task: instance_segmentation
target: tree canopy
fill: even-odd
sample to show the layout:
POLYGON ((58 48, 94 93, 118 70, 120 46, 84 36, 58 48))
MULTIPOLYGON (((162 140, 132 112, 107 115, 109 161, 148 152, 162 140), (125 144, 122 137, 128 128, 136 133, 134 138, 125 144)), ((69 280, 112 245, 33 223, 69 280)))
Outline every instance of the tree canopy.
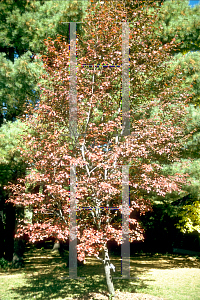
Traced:
MULTIPOLYGON (((37 85, 40 80, 42 68, 34 59, 35 55, 41 53, 45 52, 45 46, 43 40, 48 37, 56 38, 59 33, 68 38, 69 38, 69 24, 61 22, 77 21, 81 21, 88 3, 88 1, 35 1, 37 0, 30 1, 26 0, 20 1, 1 0, 0 5, 0 29, 1 33, 0 50, 0 63, 1 67, 0 80, 0 122, 2 125, 3 119, 14 121, 17 116, 22 116, 26 108, 27 103, 31 103, 35 106, 39 99, 39 93, 37 85)), ((81 24, 77 24, 78 32, 81 32, 81 24)))
POLYGON ((157 30, 158 35, 163 44, 170 42, 177 35, 176 42, 178 46, 175 52, 180 52, 184 54, 190 51, 199 51, 200 49, 199 31, 200 21, 200 4, 192 8, 189 4, 189 0, 165 0, 162 4, 158 15, 157 24, 158 29, 157 30))
MULTIPOLYGON (((180 87, 179 70, 175 68, 173 77, 169 78, 166 70, 175 41, 164 45, 158 40, 153 27, 155 13, 151 16, 146 9, 137 8, 131 3, 124 8, 121 2, 105 2, 91 5, 85 19, 84 34, 77 37, 77 134, 73 133, 74 128, 70 120, 74 112, 71 108, 72 97, 70 75, 73 70, 70 54, 68 40, 62 36, 55 39, 46 39, 47 52, 42 57, 46 72, 42 76, 40 102, 36 109, 30 107, 27 125, 32 131, 24 139, 25 147, 21 153, 29 167, 29 172, 24 179, 19 179, 17 184, 12 184, 8 187, 11 192, 9 202, 31 208, 34 213, 33 225, 22 218, 16 236, 28 235, 31 242, 54 236, 63 241, 69 238, 71 200, 72 192, 69 187, 76 173, 76 195, 77 235, 79 242, 77 248, 79 260, 83 260, 86 254, 98 256, 101 249, 105 251, 105 267, 106 279, 110 278, 108 268, 107 241, 113 239, 122 244, 122 235, 121 212, 127 217, 127 230, 131 241, 143 238, 143 230, 134 215, 135 210, 144 213, 151 208, 149 200, 154 193, 164 197, 173 191, 179 193, 186 176, 179 174, 163 176, 161 164, 179 161, 179 153, 186 126, 183 117, 186 113, 185 106, 189 99, 188 91, 178 94, 176 88, 180 87), (121 86, 122 70, 118 67, 123 62, 122 44, 124 33, 119 23, 128 19, 131 23, 130 28, 130 42, 130 135, 123 135, 124 117, 122 96, 119 90, 121 86), (124 178, 123 165, 128 165, 129 170, 130 202, 126 209, 121 205, 123 192, 122 181, 127 182, 124 178), (40 185, 39 191, 31 189, 31 185, 40 185)), ((113 286, 109 285, 109 292, 113 294, 113 286)))

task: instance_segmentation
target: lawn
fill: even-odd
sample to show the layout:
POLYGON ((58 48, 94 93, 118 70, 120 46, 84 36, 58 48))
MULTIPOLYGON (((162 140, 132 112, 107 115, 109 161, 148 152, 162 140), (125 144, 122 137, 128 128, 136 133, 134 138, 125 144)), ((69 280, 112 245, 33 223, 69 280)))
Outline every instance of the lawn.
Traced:
MULTIPOLYGON (((47 299, 51 300, 72 299, 108 299, 106 282, 104 275, 104 269, 99 260, 89 257, 86 260, 86 265, 78 267, 78 276, 83 278, 77 279, 66 278, 69 272, 66 266, 65 258, 60 256, 58 253, 54 253, 49 249, 35 249, 31 248, 25 255, 25 267, 19 270, 12 269, 5 271, 0 269, 0 300, 21 299, 47 299)), ((175 255, 154 255, 152 256, 143 254, 131 258, 131 276, 137 279, 114 279, 115 290, 121 293, 118 299, 158 299, 156 296, 163 299, 182 300, 188 299, 193 300, 200 299, 200 260, 194 257, 175 255), (147 294, 152 296, 146 296, 147 294)), ((112 274, 115 277, 119 277, 121 273, 121 262, 119 257, 112 255, 112 262, 116 267, 116 272, 112 274)))

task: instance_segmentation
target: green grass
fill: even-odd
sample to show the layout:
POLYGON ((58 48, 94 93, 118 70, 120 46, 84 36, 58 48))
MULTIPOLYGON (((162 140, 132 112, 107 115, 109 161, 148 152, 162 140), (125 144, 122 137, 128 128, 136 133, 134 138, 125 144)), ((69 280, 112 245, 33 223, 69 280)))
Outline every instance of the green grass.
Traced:
POLYGON ((142 293, 150 294, 156 296, 162 297, 166 299, 179 300, 187 300, 185 299, 195 300, 200 299, 200 261, 199 259, 187 256, 173 255, 154 255, 152 258, 144 255, 134 259, 135 270, 141 274, 139 277, 141 282, 143 282, 144 288, 136 286, 136 291, 142 293))
POLYGON ((200 299, 200 269, 190 268, 183 268, 181 269, 163 270, 153 269, 141 277, 148 286, 146 289, 141 289, 140 292, 146 293, 152 295, 162 297, 166 299, 181 300, 187 300, 185 299, 195 300, 200 299))
MULTIPOLYGON (((82 296, 90 292, 100 292, 107 295, 107 288, 105 279, 103 266, 99 260, 89 257, 86 260, 87 264, 78 268, 78 276, 86 278, 84 279, 62 279, 62 277, 67 277, 69 273, 65 266, 66 262, 64 257, 60 257, 57 253, 53 254, 50 250, 34 249, 25 254, 25 267, 19 270, 0 270, 0 300, 25 299, 47 299, 51 300, 72 299, 78 299, 82 296)), ((200 260, 196 258, 192 258, 176 255, 159 255, 149 256, 145 254, 131 258, 131 276, 140 278, 136 280, 132 279, 114 279, 115 290, 126 291, 134 293, 143 293, 161 297, 172 300, 196 300, 200 299, 200 260)), ((121 263, 120 258, 116 256, 112 256, 112 262, 116 267, 116 272, 112 275, 119 277, 121 273, 121 263)))
POLYGON ((153 270, 148 274, 147 279, 148 285, 149 283, 148 289, 144 292, 146 293, 162 297, 168 299, 172 299, 176 300, 181 299, 200 299, 200 269, 188 268, 181 268, 183 269, 161 270, 153 270))

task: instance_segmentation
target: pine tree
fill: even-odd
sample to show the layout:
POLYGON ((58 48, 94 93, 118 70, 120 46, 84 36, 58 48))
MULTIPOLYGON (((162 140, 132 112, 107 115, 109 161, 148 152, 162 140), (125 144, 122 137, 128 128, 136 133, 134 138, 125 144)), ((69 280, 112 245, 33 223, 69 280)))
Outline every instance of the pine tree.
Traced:
MULTIPOLYGON (((0 29, 1 33, 0 46, 0 64, 1 68, 0 79, 0 126, 2 123, 3 119, 14 121, 17 116, 21 116, 26 109, 27 102, 35 105, 39 99, 39 95, 37 85, 42 69, 35 61, 35 55, 45 51, 43 40, 48 37, 56 38, 57 34, 61 34, 69 39, 69 24, 64 24, 61 22, 76 21, 81 21, 88 3, 87 1, 42 1, 31 1, 25 0, 19 1, 9 0, 2 0, 0 3, 0 29)), ((81 25, 77 24, 78 32, 81 32, 81 25)))
POLYGON ((189 5, 189 0, 165 0, 162 4, 157 20, 157 33, 159 38, 163 44, 170 42, 176 35, 177 37, 176 42, 178 46, 175 53, 180 52, 184 54, 190 51, 196 51, 200 50, 199 31, 200 9, 200 5, 198 5, 193 8, 189 5))
MULTIPOLYGON (((200 102, 200 91, 199 87, 200 83, 200 47, 198 33, 200 14, 200 5, 191 8, 189 5, 189 1, 185 0, 182 1, 166 0, 161 6, 156 23, 155 29, 162 43, 164 44, 171 41, 176 36, 175 43, 178 45, 173 53, 173 58, 169 63, 167 72, 170 79, 173 75, 174 70, 178 68, 180 72, 178 76, 180 80, 180 85, 177 90, 177 94, 181 94, 186 88, 190 96, 190 101, 187 105, 188 114, 187 119, 187 128, 185 133, 188 138, 183 140, 183 142, 181 154, 182 158, 179 163, 176 163, 171 166, 165 165, 163 170, 165 175, 171 175, 175 173, 189 174, 188 184, 183 187, 184 192, 180 197, 173 193, 169 196, 166 196, 164 200, 164 206, 170 216, 172 212, 171 202, 187 195, 189 195, 193 200, 192 208, 188 210, 188 205, 181 207, 177 207, 173 213, 173 218, 176 214, 178 226, 182 231, 191 231, 195 228, 194 224, 197 220, 199 203, 199 195, 200 183, 198 179, 199 177, 199 146, 200 142, 199 129, 199 124, 200 112, 199 108, 200 102), (194 217, 193 221, 190 220, 190 230, 187 223, 188 217, 188 211, 194 212, 194 217), (179 223, 180 215, 181 216, 180 225, 179 223)), ((153 201, 159 205, 161 199, 158 197, 153 197, 153 201)))
POLYGON ((199 228, 200 224, 199 215, 199 206, 200 200, 199 196, 200 186, 199 177, 200 167, 200 155, 199 151, 200 141, 199 129, 200 123, 200 91, 199 87, 200 83, 200 46, 198 33, 200 14, 200 5, 198 5, 193 8, 190 7, 188 1, 165 1, 162 7, 162 11, 159 20, 162 20, 163 31, 163 37, 160 39, 164 41, 169 41, 174 35, 176 33, 178 37, 177 41, 181 43, 178 51, 182 53, 175 55, 171 65, 171 71, 175 66, 180 68, 182 81, 179 91, 181 94, 182 88, 188 88, 191 99, 188 109, 188 124, 186 132, 189 136, 188 140, 184 141, 182 149, 182 154, 183 158, 179 164, 174 164, 173 168, 173 172, 187 173, 190 175, 188 185, 184 186, 185 192, 183 195, 188 195, 192 199, 191 203, 178 208, 177 221, 178 228, 183 232, 189 232, 196 231, 200 232, 199 228))
POLYGON ((23 148, 23 138, 27 133, 27 127, 24 123, 19 120, 13 122, 9 121, 4 123, 0 128, 0 209, 3 213, 4 226, 4 230, 2 234, 3 238, 1 242, 1 256, 2 254, 6 260, 12 260, 13 256, 13 248, 14 246, 13 233, 15 229, 15 213, 17 210, 10 204, 5 204, 5 200, 7 199, 8 195, 3 188, 10 182, 16 182, 18 177, 23 177, 25 173, 26 167, 25 162, 20 155, 20 151, 18 148, 19 146, 23 148))

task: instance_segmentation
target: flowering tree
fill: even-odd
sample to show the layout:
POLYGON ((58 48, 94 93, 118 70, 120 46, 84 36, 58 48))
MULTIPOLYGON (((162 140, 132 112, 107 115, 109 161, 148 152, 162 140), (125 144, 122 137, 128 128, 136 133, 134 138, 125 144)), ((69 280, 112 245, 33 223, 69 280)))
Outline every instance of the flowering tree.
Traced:
POLYGON ((114 289, 108 266, 109 255, 106 243, 113 238, 119 244, 123 244, 122 235, 122 166, 129 165, 130 208, 127 206, 130 241, 143 239, 143 231, 133 214, 136 209, 143 213, 151 209, 150 201, 151 195, 155 193, 163 197, 168 193, 179 190, 185 178, 178 174, 172 177, 162 175, 162 162, 178 160, 179 141, 183 134, 184 125, 182 121, 187 94, 177 95, 178 81, 175 74, 170 83, 165 81, 166 62, 170 57, 169 53, 174 44, 161 46, 153 33, 153 18, 146 7, 122 5, 120 1, 114 4, 105 0, 103 5, 94 4, 88 11, 84 26, 84 37, 77 36, 77 73, 77 135, 71 135, 70 114, 70 52, 68 43, 60 37, 53 41, 49 38, 45 43, 49 49, 43 60, 46 73, 41 89, 41 101, 37 108, 28 119, 27 123, 32 131, 25 139, 26 149, 22 153, 30 167, 26 177, 19 179, 18 184, 8 186, 11 191, 9 201, 19 205, 31 207, 34 215, 32 225, 24 220, 19 224, 16 236, 28 235, 30 242, 42 240, 48 237, 55 237, 59 240, 69 239, 70 217, 70 180, 76 173, 76 214, 77 218, 78 260, 83 260, 86 254, 97 256, 102 249, 105 255, 104 264, 109 293, 114 295, 114 289), (130 55, 130 135, 123 134, 125 125, 121 122, 122 46, 122 29, 121 22, 130 21, 130 55), (39 191, 33 190, 33 186, 40 186, 39 191))

